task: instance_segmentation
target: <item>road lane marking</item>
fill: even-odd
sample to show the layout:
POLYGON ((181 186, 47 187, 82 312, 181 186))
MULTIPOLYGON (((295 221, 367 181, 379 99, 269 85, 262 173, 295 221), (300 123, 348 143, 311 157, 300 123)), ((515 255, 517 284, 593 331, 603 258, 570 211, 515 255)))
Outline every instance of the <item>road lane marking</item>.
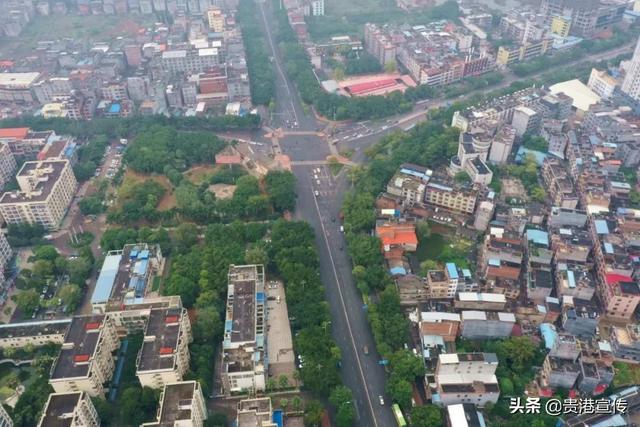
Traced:
POLYGON ((342 293, 340 283, 334 261, 328 241, 326 232, 317 200, 317 197, 313 197, 318 216, 323 233, 323 237, 328 251, 332 268, 338 289, 338 293, 340 297, 341 305, 347 324, 347 328, 355 355, 359 371, 364 387, 364 389, 374 425, 377 427, 378 425, 373 407, 366 380, 363 372, 362 365, 360 361, 359 352, 356 346, 350 323, 348 314, 342 293))

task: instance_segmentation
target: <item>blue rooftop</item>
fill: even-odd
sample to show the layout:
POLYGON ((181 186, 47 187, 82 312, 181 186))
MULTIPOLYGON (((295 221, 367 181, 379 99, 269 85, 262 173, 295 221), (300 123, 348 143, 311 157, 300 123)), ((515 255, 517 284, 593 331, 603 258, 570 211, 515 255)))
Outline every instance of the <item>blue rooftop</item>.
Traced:
POLYGON ((447 263, 446 266, 450 279, 458 279, 459 277, 456 265, 454 264, 456 263, 447 263))
POLYGON ((597 233, 598 234, 609 234, 609 231, 607 223, 605 220, 595 220, 594 222, 597 233))
POLYGON ((100 303, 106 303, 109 299, 118 270, 121 259, 121 255, 110 255, 106 256, 95 287, 91 300, 91 304, 100 303))
POLYGON ((526 155, 529 154, 533 155, 537 165, 541 167, 543 163, 547 156, 547 154, 541 152, 528 149, 524 147, 520 147, 517 153, 515 158, 516 162, 521 163, 523 162, 526 155))
POLYGON ((393 275, 406 275, 406 271, 405 268, 401 267, 394 267, 390 269, 390 273, 393 275))
POLYGON ((109 113, 111 113, 115 114, 120 113, 121 109, 121 108, 120 104, 116 103, 113 103, 109 108, 109 113))
POLYGON ((545 342, 545 348, 550 349, 552 348, 555 342, 557 337, 557 333, 555 329, 552 324, 546 323, 542 323, 540 326, 540 330, 542 335, 545 342))
POLYGON ((548 233, 544 231, 533 229, 529 229, 526 233, 528 241, 532 241, 538 245, 548 246, 549 242, 548 233))

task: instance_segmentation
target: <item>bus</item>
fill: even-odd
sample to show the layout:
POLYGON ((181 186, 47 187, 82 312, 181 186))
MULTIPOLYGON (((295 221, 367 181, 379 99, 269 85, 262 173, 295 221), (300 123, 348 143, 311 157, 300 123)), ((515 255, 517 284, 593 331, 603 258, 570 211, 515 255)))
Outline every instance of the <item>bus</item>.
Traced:
POLYGON ((403 427, 407 426, 407 424, 398 404, 394 403, 392 406, 392 410, 396 419, 397 423, 399 427, 403 427))

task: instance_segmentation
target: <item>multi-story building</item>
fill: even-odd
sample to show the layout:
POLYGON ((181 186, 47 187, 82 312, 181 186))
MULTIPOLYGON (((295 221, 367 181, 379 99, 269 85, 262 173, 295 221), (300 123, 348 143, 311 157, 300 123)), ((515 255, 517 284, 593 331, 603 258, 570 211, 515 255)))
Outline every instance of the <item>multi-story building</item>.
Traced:
POLYGON ((454 263, 447 263, 445 270, 432 270, 427 273, 427 286, 429 299, 449 299, 454 298, 457 292, 471 292, 476 291, 478 287, 477 283, 473 278, 470 270, 458 268, 454 263))
POLYGON ((493 311, 503 311, 506 306, 506 299, 504 295, 491 293, 467 292, 458 292, 454 300, 454 306, 456 310, 470 310, 493 311))
POLYGON ((465 427, 475 427, 487 425, 482 412, 477 409, 476 405, 469 403, 449 405, 446 408, 447 412, 448 426, 465 427))
POLYGON ((406 252, 415 252, 418 244, 418 239, 415 230, 415 222, 393 222, 381 220, 376 225, 376 236, 380 239, 383 253, 386 258, 397 258, 402 256, 406 252))
POLYGON ((120 347, 114 323, 108 316, 78 316, 74 317, 68 329, 60 351, 52 366, 49 383, 57 393, 66 393, 82 391, 93 397, 102 396, 104 392, 104 384, 110 380, 115 368, 114 360, 112 353, 120 347))
POLYGON ((626 74, 621 87, 621 90, 635 100, 640 102, 640 39, 639 39, 632 58, 630 61, 626 74))
POLYGON ((211 7, 207 12, 207 18, 210 29, 217 33, 222 33, 225 29, 225 16, 220 8, 216 7, 211 7))
POLYGON ((220 61, 218 48, 213 47, 209 48, 180 50, 169 50, 162 53, 159 59, 160 67, 164 72, 173 74, 192 73, 199 73, 204 72, 219 65, 220 61))
POLYGON ((489 200, 483 200, 478 206, 475 217, 473 227, 478 231, 484 232, 487 228, 491 220, 492 220, 495 208, 495 204, 489 200))
POLYGON ((6 102, 26 104, 31 104, 34 100, 32 89, 35 83, 40 79, 41 75, 39 72, 27 72, 23 73, 0 73, 0 102, 6 102))
POLYGON ((566 226, 567 227, 552 228, 551 241, 551 248, 554 254, 554 261, 558 264, 575 264, 584 265, 590 268, 591 264, 589 257, 592 245, 591 236, 588 230, 576 227, 566 226))
POLYGON ((564 38, 568 36, 570 31, 571 25, 571 17, 556 15, 551 18, 551 22, 550 29, 552 33, 564 38))
POLYGON ((636 324, 629 324, 625 327, 613 326, 610 329, 610 341, 613 353, 617 358, 634 361, 640 361, 640 327, 636 324))
POLYGON ((273 413, 271 401, 271 398, 267 397, 262 398, 246 399, 238 402, 237 407, 237 412, 236 423, 237 427, 276 427, 279 425, 273 421, 273 413))
POLYGON ((567 332, 575 336, 587 339, 591 339, 595 334, 600 314, 599 308, 595 305, 588 301, 575 299, 572 297, 566 296, 562 298, 562 307, 561 320, 562 328, 567 332))
POLYGON ((71 319, 60 319, 58 320, 52 320, 29 322, 4 324, 0 325, 0 348, 19 348, 27 346, 39 347, 50 343, 61 344, 63 343, 68 329, 71 323, 71 319))
POLYGON ((480 258, 478 264, 479 277, 485 280, 488 289, 493 289, 494 292, 503 293, 508 298, 517 298, 519 294, 519 279, 522 269, 522 264, 524 253, 524 249, 521 240, 510 235, 501 234, 499 235, 490 235, 486 236, 484 244, 481 249, 480 258))
POLYGON ((595 294, 596 288, 596 283, 590 269, 586 265, 581 264, 558 262, 555 269, 556 283, 556 292, 559 297, 570 296, 582 300, 590 301, 595 294))
POLYGON ((511 153, 516 137, 516 131, 513 127, 506 125, 500 128, 494 137, 491 146, 488 159, 492 164, 506 164, 511 153))
POLYGON ((543 367, 541 373, 541 384, 543 387, 571 389, 574 386, 580 375, 580 364, 575 360, 570 360, 552 356, 548 354, 543 363, 543 367))
POLYGON ((181 381, 189 368, 189 355, 188 344, 192 341, 191 326, 186 309, 156 309, 150 311, 144 334, 144 341, 137 358, 137 369, 136 374, 142 386, 154 388, 160 388, 167 384, 181 381))
POLYGON ((542 168, 542 176, 546 185, 548 194, 551 199, 554 206, 558 206, 562 208, 574 209, 578 206, 579 199, 570 176, 567 171, 567 169, 557 158, 548 157, 544 162, 542 168))
POLYGON ((229 280, 222 355, 222 380, 224 392, 228 394, 251 391, 261 391, 265 389, 267 368, 265 316, 266 305, 264 287, 264 267, 260 265, 251 265, 239 266, 231 265, 229 269, 229 280))
POLYGON ((46 145, 50 143, 57 138, 56 134, 52 131, 32 131, 28 128, 6 128, 0 130, 0 143, 8 146, 12 154, 17 158, 23 160, 35 160, 37 155, 42 149, 46 145))
POLYGON ((515 109, 520 106, 524 106, 533 108, 539 105, 543 97, 547 95, 547 91, 543 89, 534 87, 530 87, 498 98, 494 98, 480 105, 471 107, 461 111, 456 111, 453 116, 451 126, 459 128, 464 132, 489 121, 493 121, 505 123, 511 123, 515 109))
POLYGON ((0 190, 4 188, 4 187, 12 178, 17 166, 15 159, 8 145, 6 144, 0 144, 0 190))
POLYGON ((303 7, 305 16, 325 16, 325 0, 307 0, 303 3, 303 7))
POLYGON ((606 71, 601 71, 594 68, 591 71, 590 77, 588 81, 588 87, 592 90, 599 96, 604 99, 610 98, 613 94, 619 82, 614 78, 606 71))
POLYGON ((541 116, 534 110, 526 106, 522 106, 515 108, 511 124, 511 125, 515 131, 517 136, 521 137, 527 134, 533 134, 538 130, 541 123, 541 116))
POLYGON ((496 403, 499 397, 500 392, 495 372, 498 366, 498 360, 496 355, 492 353, 456 353, 439 355, 435 376, 439 400, 444 406, 463 403, 472 403, 483 408, 488 402, 496 403))
POLYGON ((37 427, 61 426, 80 427, 100 427, 100 418, 87 392, 81 391, 80 392, 58 393, 53 393, 49 395, 37 427))
POLYGON ((160 404, 157 413, 157 421, 145 423, 140 427, 186 426, 202 427, 206 419, 208 414, 204 397, 199 382, 195 381, 185 381, 165 384, 160 399, 160 404))
POLYGON ((417 165, 409 164, 402 164, 399 171, 394 176, 387 185, 387 193, 402 199, 402 204, 410 207, 417 203, 420 204, 424 199, 426 184, 432 175, 432 171, 426 168, 417 165))
POLYGON ((614 319, 627 320, 632 318, 640 300, 640 288, 634 276, 634 268, 629 251, 622 235, 616 231, 617 224, 615 220, 609 218, 593 216, 590 222, 590 229, 594 243, 593 251, 597 281, 597 289, 599 297, 607 316, 614 319))
POLYGON ((572 209, 557 207, 552 207, 548 222, 550 227, 567 228, 576 227, 581 228, 585 226, 587 222, 587 212, 582 210, 572 209))
POLYGON ((460 336, 473 340, 504 338, 510 336, 516 321, 515 317, 512 313, 500 312, 496 312, 474 311, 469 310, 460 312, 462 320, 461 327, 462 331, 460 336))
POLYGON ((384 65, 396 62, 396 54, 397 50, 396 46, 392 43, 390 38, 376 25, 367 23, 364 30, 365 49, 371 54, 378 59, 379 62, 384 65))
POLYGON ((145 296, 155 277, 162 275, 164 268, 164 259, 159 245, 151 245, 144 243, 126 244, 122 250, 109 251, 106 255, 97 280, 91 299, 93 313, 102 314, 121 309, 123 304, 130 304, 145 296))
POLYGON ((542 0, 540 7, 540 15, 545 18, 547 23, 551 23, 553 18, 557 16, 561 16, 571 21, 570 33, 580 37, 591 37, 597 32, 611 27, 621 22, 625 11, 630 3, 625 0, 584 0, 578 3, 573 2, 569 0, 542 0))
POLYGON ((429 204, 449 210, 466 214, 473 214, 475 210, 475 206, 478 194, 476 190, 453 185, 453 182, 446 182, 439 180, 432 179, 426 186, 425 191, 425 203, 429 204))
POLYGON ((47 160, 45 161, 25 162, 16 177, 21 191, 6 192, 0 198, 0 213, 6 222, 10 224, 27 223, 38 223, 49 229, 56 229, 62 221, 77 189, 77 182, 68 160, 47 160))
POLYGON ((499 47, 496 59, 496 63, 501 66, 507 67, 517 62, 524 61, 543 55, 548 51, 552 44, 550 39, 546 39, 538 40, 540 41, 527 42, 521 45, 505 46, 501 46, 499 47))

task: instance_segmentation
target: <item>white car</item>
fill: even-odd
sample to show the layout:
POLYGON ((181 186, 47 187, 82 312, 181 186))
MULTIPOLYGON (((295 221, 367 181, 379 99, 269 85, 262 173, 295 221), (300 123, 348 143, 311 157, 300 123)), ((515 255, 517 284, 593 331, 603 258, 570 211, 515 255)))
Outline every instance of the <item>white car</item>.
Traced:
POLYGON ((315 190, 314 193, 316 197, 319 197, 320 193, 319 195, 319 191, 315 190))
POLYGON ((384 403, 384 399, 382 395, 380 395, 378 396, 380 405, 382 405, 383 407, 384 403))

